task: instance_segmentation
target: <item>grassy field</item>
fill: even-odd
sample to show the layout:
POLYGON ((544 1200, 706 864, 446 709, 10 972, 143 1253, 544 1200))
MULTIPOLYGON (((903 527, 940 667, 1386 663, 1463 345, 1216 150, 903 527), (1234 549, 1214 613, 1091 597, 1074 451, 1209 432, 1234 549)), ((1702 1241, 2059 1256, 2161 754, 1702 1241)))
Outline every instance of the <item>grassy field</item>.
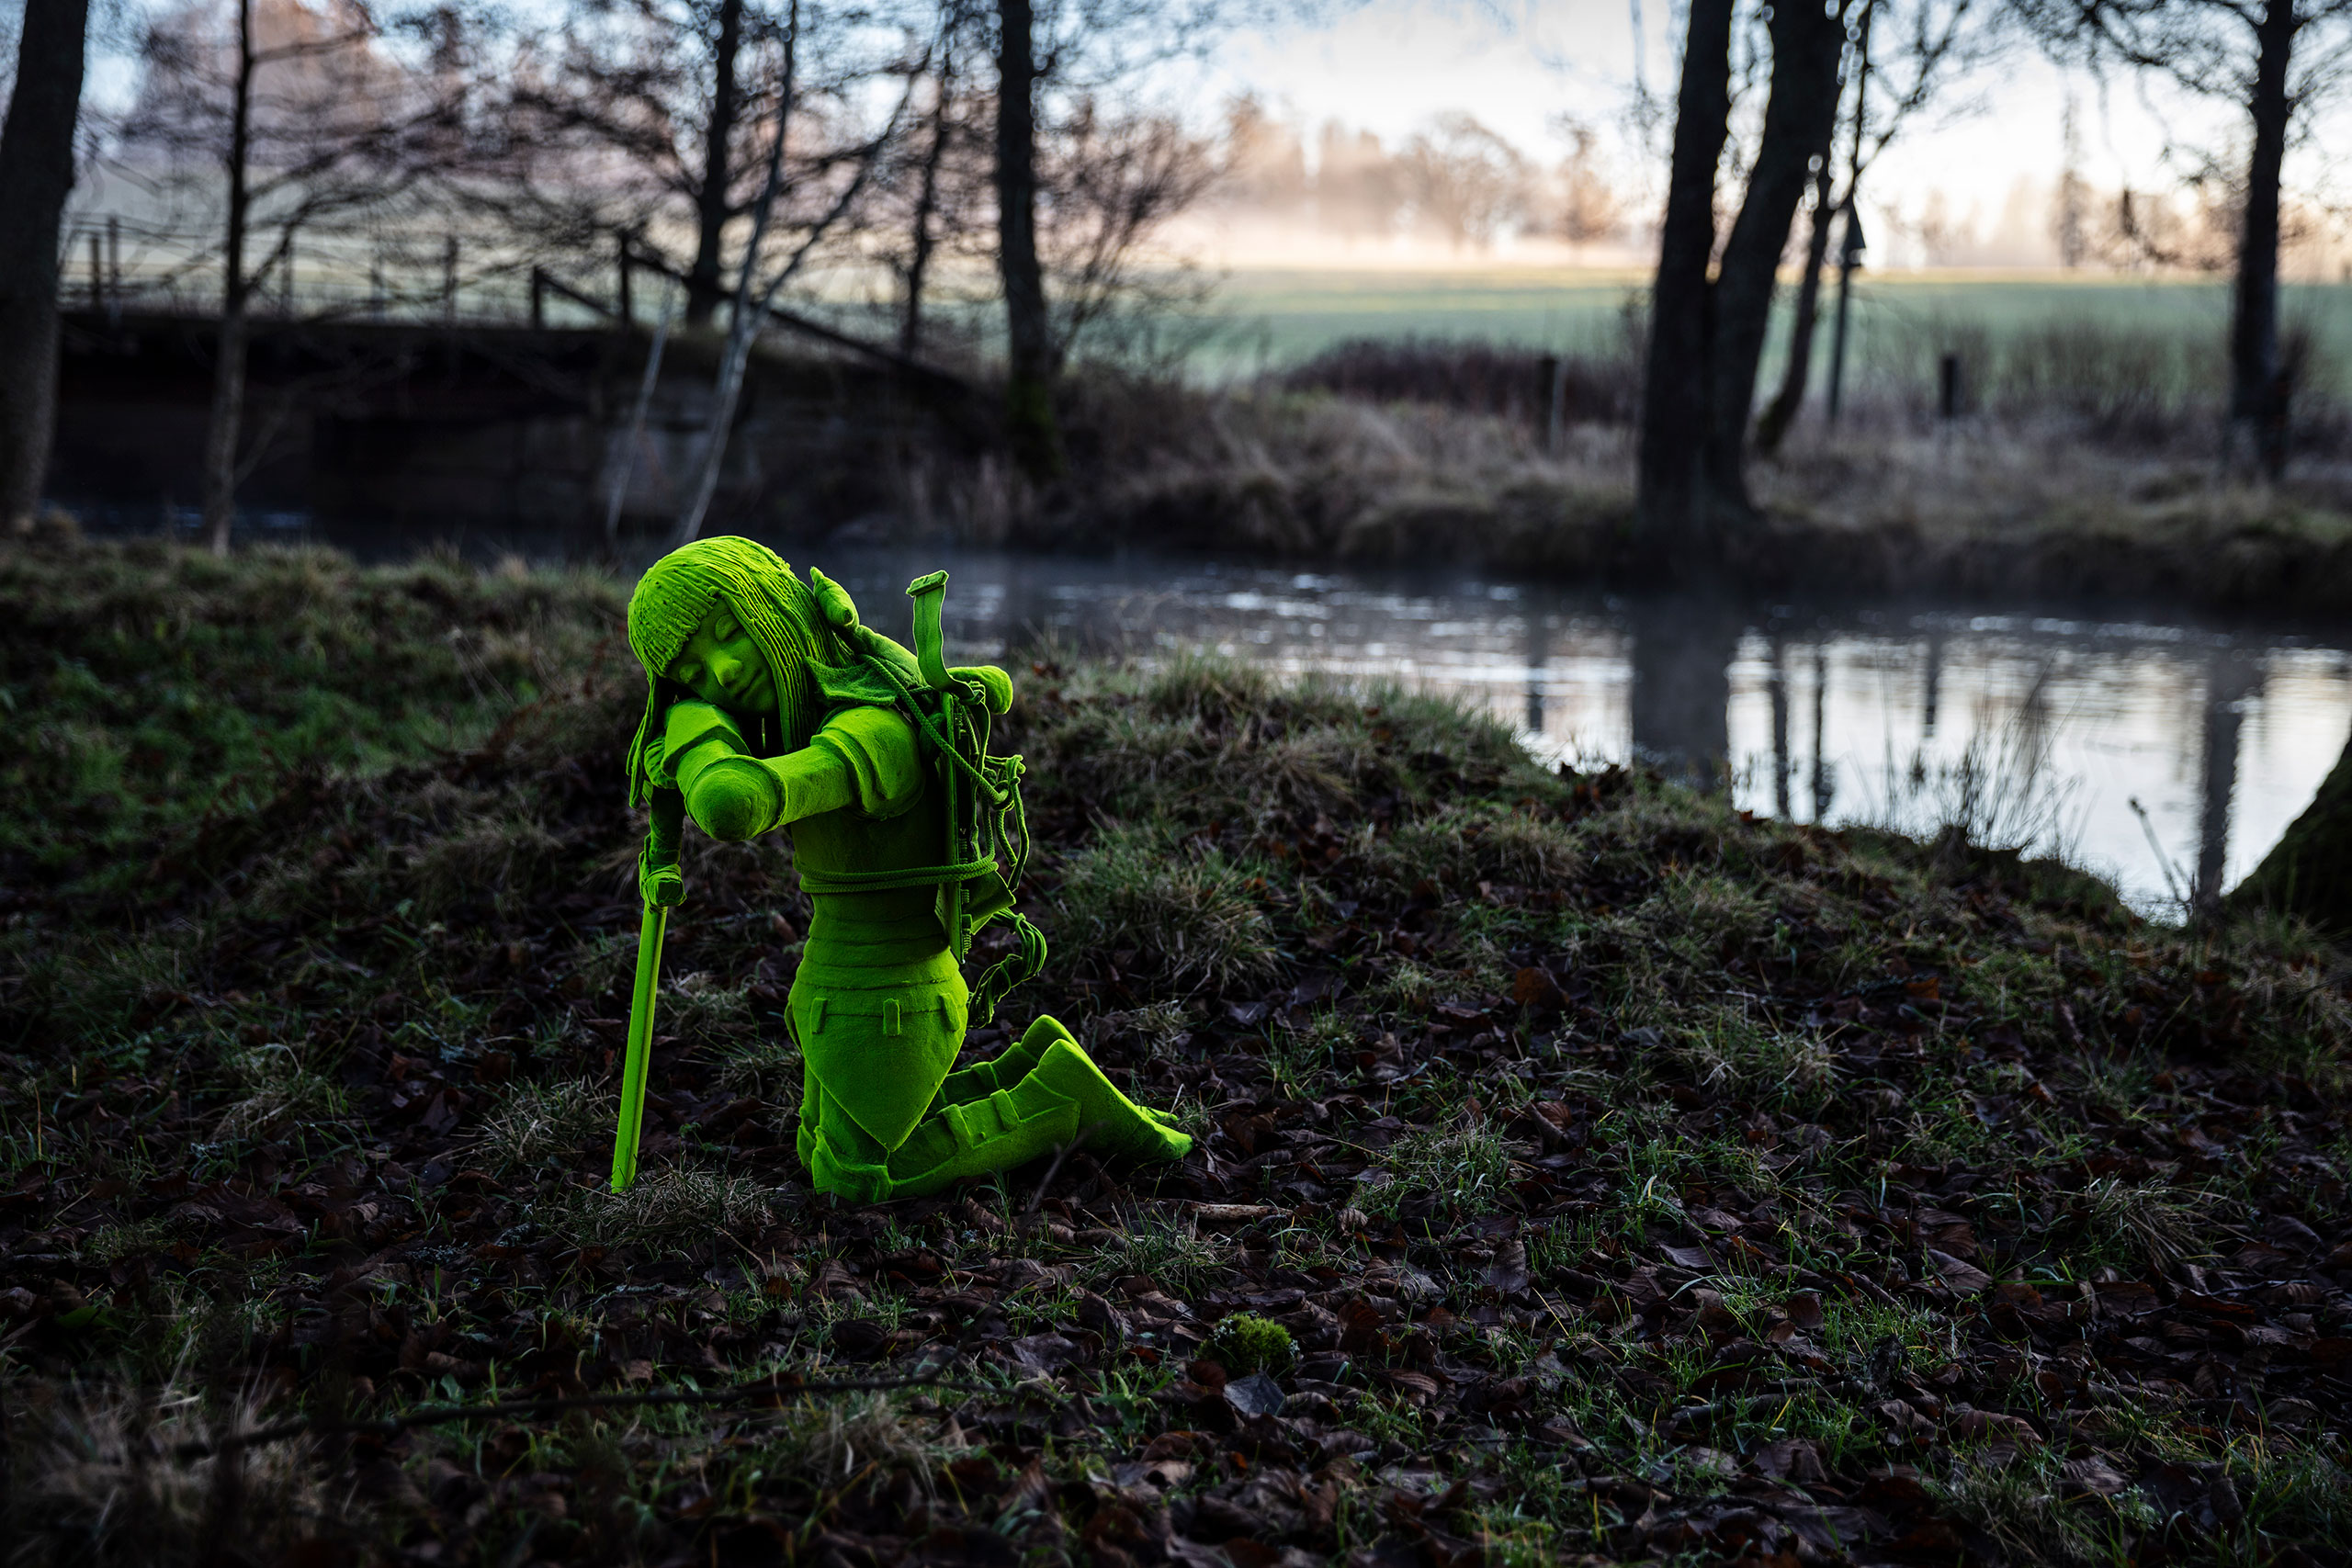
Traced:
MULTIPOLYGON (((1553 269, 1465 268, 1441 272, 1236 270, 1226 276, 1211 306, 1222 330, 1198 361, 1211 375, 1234 376, 1293 365, 1345 340, 1412 336, 1495 341, 1583 355, 1615 351, 1623 341, 1626 303, 1647 290, 1646 273, 1553 269)), ((2104 276, 2015 277, 1865 272, 1858 276, 1852 323, 1854 365, 1864 376, 1932 377, 1937 339, 1964 348, 2059 322, 2143 330, 2219 360, 2229 312, 2228 283, 2220 279, 2151 279, 2104 276)), ((2330 355, 2322 384, 2340 396, 2352 392, 2352 286, 2290 284, 2285 290, 2284 320, 2308 327, 2330 355)), ((1785 346, 1789 305, 1785 298, 1767 355, 1765 383, 1774 385, 1785 346)))
POLYGON ((2185 933, 2140 922, 2086 877, 1968 848, 1755 821, 1640 775, 1544 773, 1489 720, 1398 694, 1278 684, 1232 666, 1029 668, 1011 727, 1028 757, 1052 964, 1019 1002, 1069 1020, 1116 1076, 1189 1121, 1201 1141, 1181 1168, 1138 1174, 1073 1155, 922 1202, 849 1210, 810 1193, 789 1151, 799 1064, 778 1022, 806 916, 783 848, 691 844, 639 1189, 624 1201, 601 1190, 636 911, 618 762, 641 691, 605 581, 257 551, 223 564, 150 545, 0 554, 0 697, 14 723, 0 831, 0 1343, 7 1562, 62 1562, 1393 1564, 1579 1561, 2334 1562, 2352 1550, 2346 1371, 2352 1364, 2352 968, 2291 928, 2185 933))

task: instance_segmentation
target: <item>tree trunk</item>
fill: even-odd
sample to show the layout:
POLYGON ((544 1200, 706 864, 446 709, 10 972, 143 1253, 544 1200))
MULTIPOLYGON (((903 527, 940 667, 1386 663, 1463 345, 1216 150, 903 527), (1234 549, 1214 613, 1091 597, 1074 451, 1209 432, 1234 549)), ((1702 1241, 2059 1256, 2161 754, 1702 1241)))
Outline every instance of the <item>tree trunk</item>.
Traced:
POLYGON ((2310 805, 2250 875, 2226 897, 2225 906, 2238 912, 2263 909, 2297 916, 2338 940, 2352 938, 2352 741, 2348 743, 2310 805))
POLYGON ((697 240, 695 254, 686 278, 688 325, 707 326, 726 292, 721 284, 723 235, 730 216, 731 142, 741 108, 737 68, 741 45, 743 0, 722 0, 719 12, 719 29, 713 58, 714 70, 710 114, 706 128, 701 186, 696 195, 697 240))
POLYGON ((1826 158, 1815 180, 1815 201, 1807 249, 1792 322, 1789 354, 1781 388, 1758 422, 1755 434, 1756 450, 1764 457, 1774 456, 1801 409, 1808 388, 1811 351, 1817 326, 1820 287, 1834 217, 1832 172, 1826 158))
POLYGON ((2278 349, 2280 179, 2292 107, 2289 74, 2296 32, 2295 0, 2267 0, 2256 27, 2257 60, 2250 107, 2253 135, 2232 324, 2232 441, 2246 440, 2268 477, 2278 478, 2285 467, 2288 393, 2278 349))
POLYGON ((1690 0, 1659 259, 1654 284, 1638 463, 1637 516, 1649 547, 1663 556, 1690 539, 1695 520, 1695 486, 1701 470, 1708 396, 1711 293, 1708 276, 1713 244, 1716 172, 1728 133, 1730 59, 1734 0, 1690 0))
POLYGON ((906 291, 899 345, 902 353, 911 357, 922 352, 922 308, 929 269, 935 245, 933 223, 937 208, 939 178, 951 134, 954 73, 954 61, 951 50, 944 43, 936 79, 936 97, 932 137, 924 157, 911 229, 910 259, 905 280, 906 291))
POLYGON ((1061 476, 1064 462, 1052 404, 1055 355, 1036 241, 1035 91, 1039 73, 1035 60, 1033 0, 999 0, 996 169, 1000 264, 1007 313, 1008 343, 1007 417, 1014 458, 1032 480, 1046 481, 1061 476))
POLYGON ((246 378, 249 282, 243 264, 250 201, 247 169, 253 80, 254 73, 254 0, 238 0, 238 64, 234 80, 231 140, 226 158, 227 217, 223 265, 223 293, 217 341, 215 378, 205 446, 203 521, 213 554, 226 555, 230 547, 237 483, 237 458, 246 378))
POLYGON ((58 328, 59 223, 74 178, 73 141, 85 69, 87 0, 29 0, 24 12, 15 87, 0 133, 0 530, 28 527, 40 502, 53 430, 58 328))
POLYGON ((1761 135, 1738 215, 1725 242, 1715 284, 1704 490, 1717 521, 1744 522, 1755 513, 1745 482, 1744 464, 1758 372, 1777 282, 1778 266, 1815 159, 1827 160, 1840 96, 1838 72, 1846 41, 1842 16, 1817 4, 1775 5, 1769 24, 1772 46, 1770 86, 1761 135))
POLYGON ((764 164, 764 174, 731 298, 729 324, 714 392, 708 429, 686 506, 681 513, 672 548, 677 548, 697 537, 714 496, 738 409, 751 350, 782 276, 763 295, 754 289, 760 254, 768 231, 775 203, 785 186, 785 160, 797 88, 799 2, 791 0, 775 127, 764 164))

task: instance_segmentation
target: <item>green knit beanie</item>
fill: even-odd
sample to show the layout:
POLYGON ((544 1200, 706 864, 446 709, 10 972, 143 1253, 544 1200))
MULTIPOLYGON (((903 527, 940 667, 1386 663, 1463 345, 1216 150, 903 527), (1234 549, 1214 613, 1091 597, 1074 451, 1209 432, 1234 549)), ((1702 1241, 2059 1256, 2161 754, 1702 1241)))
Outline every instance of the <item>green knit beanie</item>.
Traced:
POLYGON ((761 544, 736 536, 714 536, 691 542, 656 561, 639 581, 628 609, 628 639, 648 673, 648 703, 628 763, 631 805, 642 804, 651 790, 646 765, 646 747, 662 722, 662 676, 715 604, 722 601, 752 638, 768 663, 777 694, 776 722, 784 749, 793 750, 808 745, 818 719, 818 694, 808 666, 842 662, 834 637, 812 597, 786 562, 761 544))

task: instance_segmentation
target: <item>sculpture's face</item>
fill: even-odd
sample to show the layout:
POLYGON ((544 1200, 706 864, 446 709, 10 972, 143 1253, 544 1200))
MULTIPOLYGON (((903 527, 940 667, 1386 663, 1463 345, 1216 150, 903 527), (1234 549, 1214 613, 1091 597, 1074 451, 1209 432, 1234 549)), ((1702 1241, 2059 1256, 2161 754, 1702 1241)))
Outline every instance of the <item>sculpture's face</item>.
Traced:
POLYGON ((722 600, 715 604, 664 674, 707 702, 740 714, 770 715, 775 712, 777 697, 775 678, 755 642, 722 600))

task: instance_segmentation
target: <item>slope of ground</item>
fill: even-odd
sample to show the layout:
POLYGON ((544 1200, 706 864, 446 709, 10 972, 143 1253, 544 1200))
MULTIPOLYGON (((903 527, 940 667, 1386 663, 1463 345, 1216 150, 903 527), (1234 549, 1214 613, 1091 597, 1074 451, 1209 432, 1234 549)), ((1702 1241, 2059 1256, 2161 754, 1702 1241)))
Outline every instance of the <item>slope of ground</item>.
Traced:
POLYGON ((1200 1134, 1179 1168, 1106 1170, 1082 1150, 934 1200, 859 1211, 811 1194, 790 1152, 799 1064, 779 1024, 806 912, 782 847, 694 844, 671 945, 641 1182, 626 1200, 602 1190, 637 912, 617 761, 643 693, 607 583, 257 552, 222 564, 151 546, 0 555, 0 700, 13 725, 0 852, 0 1332, 12 1562, 1272 1562, 2345 1561, 2352 1543, 2346 966, 2291 928, 2185 933, 2140 922, 2086 878, 1975 849, 1758 822, 1636 774, 1547 774, 1489 722, 1405 694, 1280 684, 1221 665, 1023 670, 1011 739, 1027 754, 1040 860, 1029 896, 1056 953, 1012 1010, 1068 1020, 1113 1072, 1200 1134), (571 1402, 445 1421, 438 1405, 571 1402))

